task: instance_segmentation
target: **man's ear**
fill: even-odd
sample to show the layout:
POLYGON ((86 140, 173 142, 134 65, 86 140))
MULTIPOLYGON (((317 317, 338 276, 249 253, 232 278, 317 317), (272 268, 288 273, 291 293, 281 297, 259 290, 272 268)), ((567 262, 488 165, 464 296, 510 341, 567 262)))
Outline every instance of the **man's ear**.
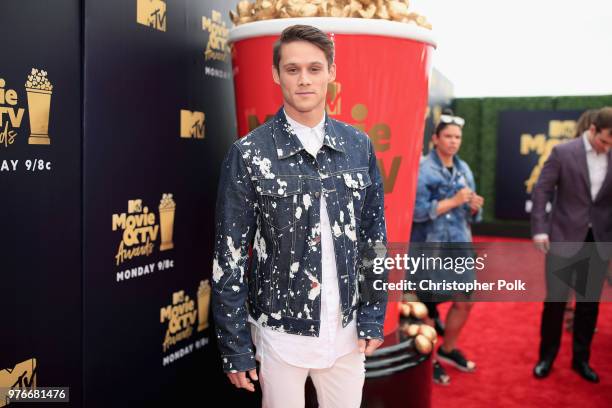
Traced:
POLYGON ((330 78, 328 82, 330 83, 336 80, 336 65, 334 62, 329 68, 330 78))
POLYGON ((273 79, 275 83, 280 85, 280 78, 279 73, 275 66, 272 66, 272 73, 273 79))

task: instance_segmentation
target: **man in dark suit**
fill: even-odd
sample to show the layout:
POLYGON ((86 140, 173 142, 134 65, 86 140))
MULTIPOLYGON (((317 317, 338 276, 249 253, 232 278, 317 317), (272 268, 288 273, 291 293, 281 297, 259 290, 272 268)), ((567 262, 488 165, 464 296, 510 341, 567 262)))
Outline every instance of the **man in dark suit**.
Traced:
POLYGON ((573 334, 573 353, 572 368, 585 379, 592 382, 599 382, 599 377, 589 364, 590 348, 597 320, 599 301, 611 254, 612 227, 612 107, 599 109, 590 128, 579 137, 571 141, 555 146, 545 164, 532 194, 533 207, 531 218, 533 239, 536 246, 546 254, 546 282, 547 294, 542 314, 539 360, 534 369, 535 378, 545 378, 549 373, 560 346, 564 310, 571 285, 576 289, 576 304, 573 334), (546 213, 547 202, 553 202, 551 214, 546 213))

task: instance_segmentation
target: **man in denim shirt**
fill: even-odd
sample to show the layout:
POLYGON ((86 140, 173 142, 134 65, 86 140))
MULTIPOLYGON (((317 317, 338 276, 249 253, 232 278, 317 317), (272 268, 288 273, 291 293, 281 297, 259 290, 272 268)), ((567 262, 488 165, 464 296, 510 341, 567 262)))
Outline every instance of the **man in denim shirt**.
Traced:
POLYGON ((325 113, 327 85, 335 79, 332 42, 323 32, 311 26, 293 26, 284 30, 274 49, 273 79, 281 86, 284 104, 273 119, 233 144, 223 163, 217 201, 215 250, 213 265, 213 315, 225 373, 236 387, 254 391, 252 380, 261 380, 264 407, 304 406, 304 383, 308 374, 312 377, 321 405, 359 407, 364 378, 364 354, 371 354, 382 342, 387 293, 372 289, 374 280, 387 281, 387 271, 377 275, 371 266, 378 247, 386 245, 386 229, 384 215, 384 191, 372 144, 365 134, 348 125, 329 118, 325 113), (255 358, 260 362, 260 379, 255 369, 255 358), (253 253, 249 263, 249 248, 252 243, 253 253))

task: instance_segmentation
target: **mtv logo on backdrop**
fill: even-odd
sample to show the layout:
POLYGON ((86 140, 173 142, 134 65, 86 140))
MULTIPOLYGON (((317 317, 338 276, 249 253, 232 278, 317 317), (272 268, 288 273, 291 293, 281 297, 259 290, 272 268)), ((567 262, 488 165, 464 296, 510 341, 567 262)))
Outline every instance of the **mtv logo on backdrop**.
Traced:
POLYGON ((203 139, 205 134, 205 114, 202 112, 185 110, 183 108, 180 113, 180 138, 188 138, 203 139))
POLYGON ((7 368, 0 370, 0 407, 8 406, 8 397, 6 394, 8 389, 17 389, 36 388, 37 360, 33 358, 17 364, 12 368, 7 368))
POLYGON ((137 0, 137 23, 165 32, 166 30, 166 2, 161 0, 137 0))
POLYGON ((137 213, 142 212, 142 201, 141 199, 138 199, 134 200, 129 200, 128 203, 128 213, 132 214, 133 213, 137 213))

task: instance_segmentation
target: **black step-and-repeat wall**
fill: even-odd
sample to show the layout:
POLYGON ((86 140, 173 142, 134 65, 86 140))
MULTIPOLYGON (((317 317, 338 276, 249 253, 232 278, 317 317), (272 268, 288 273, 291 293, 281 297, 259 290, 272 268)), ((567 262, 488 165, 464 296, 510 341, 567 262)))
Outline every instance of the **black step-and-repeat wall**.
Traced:
POLYGON ((81 397, 81 258, 81 152, 80 15, 78 0, 37 1, 1 0, 0 6, 0 200, 0 407, 7 405, 2 388, 21 388, 33 385, 71 386, 71 398, 78 401, 81 397))
POLYGON ((84 148, 84 369, 86 406, 140 405, 157 401, 175 403, 191 397, 194 405, 206 406, 216 391, 212 385, 218 376, 217 355, 210 343, 213 337, 209 323, 210 284, 216 183, 223 154, 236 135, 230 55, 227 42, 230 25, 228 1, 162 0, 115 0, 111 1, 86 1, 84 12, 84 96, 85 139, 84 148))
POLYGON ((495 212, 496 218, 503 219, 528 220, 531 212, 531 193, 538 179, 544 163, 555 145, 574 138, 576 122, 583 111, 561 110, 559 111, 502 111, 499 116, 497 147, 496 188, 495 212))
POLYGON ((221 0, 137 0, 75 1, 3 0, 0 4, 3 55, 0 66, 0 108, 3 140, 0 146, 2 287, 3 322, 0 349, 0 387, 70 386, 70 406, 103 407, 143 406, 155 403, 177 404, 190 400, 189 406, 210 406, 221 394, 227 402, 256 404, 257 397, 234 391, 221 370, 209 309, 216 184, 223 155, 237 135, 230 53, 227 42, 230 25, 228 12, 237 2, 221 0))

